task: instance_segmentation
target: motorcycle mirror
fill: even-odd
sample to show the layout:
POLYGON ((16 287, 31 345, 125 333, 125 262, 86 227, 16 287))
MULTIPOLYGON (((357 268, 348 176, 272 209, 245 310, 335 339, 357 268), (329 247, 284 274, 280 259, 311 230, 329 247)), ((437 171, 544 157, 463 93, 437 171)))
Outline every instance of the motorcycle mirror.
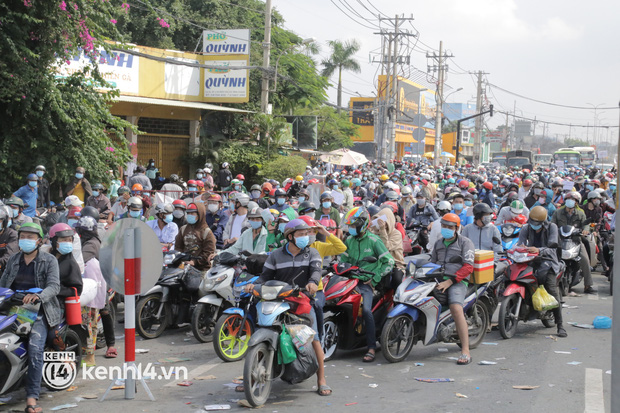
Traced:
POLYGON ((362 261, 370 263, 376 263, 378 261, 376 257, 369 256, 364 258, 363 259, 362 261))
POLYGON ((501 240, 497 237, 494 236, 492 239, 495 244, 500 244, 501 242, 501 240))
POLYGON ((462 261, 462 257, 458 256, 456 256, 449 259, 450 264, 451 263, 461 263, 462 261))

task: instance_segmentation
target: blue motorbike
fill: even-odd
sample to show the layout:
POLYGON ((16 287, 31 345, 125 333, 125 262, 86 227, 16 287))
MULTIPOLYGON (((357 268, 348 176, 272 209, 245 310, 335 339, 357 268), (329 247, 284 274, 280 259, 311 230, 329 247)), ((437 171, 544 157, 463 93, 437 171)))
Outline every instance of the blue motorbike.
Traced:
MULTIPOLYGON (((381 336, 381 346, 384 357, 392 363, 404 360, 419 339, 426 345, 441 342, 460 344, 454 321, 447 305, 442 304, 438 298, 440 294, 434 290, 446 275, 443 266, 430 263, 430 255, 422 254, 412 257, 408 264, 406 277, 397 289, 394 299, 395 306, 388 315, 388 319, 384 325, 381 336)), ((475 348, 482 342, 486 334, 489 322, 488 309, 490 305, 488 298, 485 294, 488 288, 488 284, 477 285, 470 283, 468 287, 464 304, 464 311, 468 326, 470 348, 475 348)), ((450 262, 461 262, 462 257, 454 257, 450 262)))
POLYGON ((521 226, 510 222, 506 222, 498 226, 498 229, 501 235, 501 239, 502 245, 504 252, 514 249, 516 247, 521 229, 521 226))

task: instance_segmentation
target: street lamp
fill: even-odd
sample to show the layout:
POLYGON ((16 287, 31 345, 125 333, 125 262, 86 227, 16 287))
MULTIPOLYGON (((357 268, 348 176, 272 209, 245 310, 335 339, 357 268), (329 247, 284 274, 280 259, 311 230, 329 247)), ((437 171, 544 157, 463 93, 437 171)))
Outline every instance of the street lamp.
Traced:
POLYGON ((271 92, 275 92, 277 88, 278 78, 278 67, 280 58, 287 53, 295 48, 300 45, 306 45, 312 43, 316 41, 316 38, 312 37, 311 38, 307 38, 302 40, 303 41, 299 44, 294 44, 288 47, 284 52, 279 55, 276 61, 275 70, 275 75, 274 88, 271 92))
POLYGON ((591 103, 585 103, 593 107, 594 117, 594 124, 593 128, 594 132, 593 143, 596 144, 597 138, 597 125, 598 117, 597 112, 599 107, 600 107, 606 104, 604 103, 603 103, 595 105, 591 103))

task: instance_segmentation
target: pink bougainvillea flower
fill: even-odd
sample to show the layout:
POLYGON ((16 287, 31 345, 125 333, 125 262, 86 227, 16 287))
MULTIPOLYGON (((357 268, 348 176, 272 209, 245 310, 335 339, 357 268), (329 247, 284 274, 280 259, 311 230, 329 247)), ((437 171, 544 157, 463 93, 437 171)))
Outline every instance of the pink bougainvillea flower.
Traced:
POLYGON ((160 26, 165 28, 169 28, 170 26, 163 18, 159 18, 158 16, 157 20, 159 21, 160 26))
POLYGON ((33 6, 32 5, 32 1, 30 0, 24 0, 24 6, 29 7, 33 6))
POLYGON ((61 1, 59 6, 61 10, 66 11, 66 7, 67 7, 65 0, 61 1))
POLYGON ((117 20, 115 19, 110 19, 110 21, 112 24, 116 24, 117 22, 117 20))
POLYGON ((130 5, 127 3, 123 3, 121 7, 127 14, 129 10, 130 9, 130 5))

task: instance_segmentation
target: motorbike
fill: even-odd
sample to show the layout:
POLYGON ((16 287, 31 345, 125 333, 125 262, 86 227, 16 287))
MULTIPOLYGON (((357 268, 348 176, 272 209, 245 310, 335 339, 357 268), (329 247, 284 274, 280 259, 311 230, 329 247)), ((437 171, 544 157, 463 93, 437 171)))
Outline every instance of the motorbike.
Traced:
MULTIPOLYGON (((309 299, 305 294, 301 294, 298 286, 294 288, 285 282, 272 280, 260 285, 256 285, 252 293, 254 299, 260 300, 256 305, 258 317, 257 323, 259 327, 249 340, 247 352, 244 363, 243 385, 247 401, 254 407, 264 405, 268 399, 274 380, 290 374, 290 366, 296 363, 282 364, 278 363, 278 355, 280 344, 280 336, 284 325, 299 324, 299 317, 292 313, 300 302, 290 302, 292 298, 302 299, 309 312, 311 307, 309 299)), ((319 365, 315 363, 315 367, 304 372, 306 376, 290 382, 298 382, 309 377, 315 373, 319 365)), ((309 354, 314 356, 314 351, 310 349, 309 354)))
MULTIPOLYGON (((445 275, 444 266, 431 263, 429 254, 423 254, 415 257, 408 265, 407 276, 399 286, 394 297, 395 306, 389 314, 381 334, 381 345, 382 353, 387 360, 393 363, 403 361, 408 355, 418 340, 422 340, 425 346, 438 342, 455 343, 460 346, 460 341, 456 330, 456 326, 447 305, 442 305, 433 293, 436 287, 443 279, 445 275)), ((469 345, 471 349, 475 348, 483 341, 488 329, 489 321, 488 309, 492 304, 486 294, 489 284, 476 285, 471 282, 468 287, 463 309, 467 321, 470 340, 469 345)), ((449 261, 457 264, 463 261, 461 257, 455 257, 449 261)))
MULTIPOLYGON (((339 263, 333 265, 333 272, 327 274, 323 279, 325 298, 323 331, 323 348, 326 360, 333 358, 337 349, 351 350, 367 346, 365 327, 362 315, 362 296, 356 288, 360 281, 352 276, 359 274, 375 275, 375 274, 347 263, 339 263)), ((378 339, 388 314, 393 305, 393 295, 394 291, 385 285, 391 277, 385 277, 384 281, 375 292, 372 309, 378 339)), ((363 261, 372 263, 378 260, 374 257, 365 257, 363 261)))
POLYGON ((615 219, 614 214, 607 212, 604 215, 604 224, 599 232, 603 246, 603 252, 606 257, 609 268, 605 275, 609 279, 610 285, 610 295, 613 295, 613 266, 614 248, 615 236, 614 232, 611 228, 612 221, 615 219))
POLYGON ((232 288, 235 304, 234 306, 224 310, 216 323, 213 334, 213 345, 216 353, 220 359, 227 362, 240 360, 244 357, 247 351, 249 341, 256 328, 256 313, 255 309, 252 305, 251 294, 244 292, 245 285, 253 283, 258 279, 258 275, 254 275, 244 270, 235 280, 232 288))
POLYGON ((184 263, 192 259, 189 254, 176 251, 169 251, 164 258, 164 268, 155 286, 148 290, 146 294, 140 298, 136 306, 136 329, 140 336, 146 339, 158 338, 167 328, 191 321, 191 314, 199 298, 199 287, 203 277, 203 273, 192 266, 184 263))
POLYGON ((579 266, 581 259, 580 253, 581 243, 581 230, 573 226, 566 225, 559 228, 559 232, 561 247, 561 258, 565 265, 565 270, 559 282, 559 289, 563 295, 568 295, 571 288, 579 284, 583 277, 582 271, 579 266))
POLYGON ((513 249, 517 245, 519 234, 521 230, 521 226, 517 225, 513 223, 508 222, 498 226, 498 229, 501 235, 502 249, 506 251, 513 249))
MULTIPOLYGON (((5 394, 18 388, 25 377, 28 369, 28 337, 37 316, 41 304, 39 300, 33 304, 23 304, 23 298, 28 294, 40 293, 43 289, 35 288, 24 291, 16 291, 6 288, 0 288, 0 395, 5 394)), ((81 365, 82 351, 82 343, 77 333, 67 326, 65 319, 55 328, 61 343, 61 348, 57 348, 59 343, 55 343, 48 334, 45 351, 61 351, 74 353, 74 362, 63 363, 60 367, 44 362, 43 371, 54 369, 56 375, 76 375, 81 365)), ((69 382, 64 386, 55 386, 53 390, 64 390, 73 383, 69 382)), ((45 381, 44 386, 49 387, 45 381)))
MULTIPOLYGON (((509 339, 513 337, 516 332, 519 320, 525 322, 535 319, 540 319, 546 328, 550 328, 554 326, 554 319, 552 311, 547 311, 539 312, 534 310, 532 300, 532 296, 538 288, 539 284, 535 274, 533 264, 540 259, 538 253, 529 253, 526 248, 516 248, 509 251, 508 255, 512 263, 506 271, 506 286, 504 290, 500 305, 498 326, 501 336, 505 339, 509 339)), ((560 280, 564 272, 563 268, 556 276, 556 280, 560 280)), ((562 290, 558 289, 562 298, 562 290)))
POLYGON ((412 252, 410 253, 413 255, 418 255, 423 253, 427 251, 427 248, 420 245, 420 236, 423 231, 429 232, 426 227, 420 223, 415 222, 413 225, 408 226, 406 232, 407 236, 411 241, 412 252))

